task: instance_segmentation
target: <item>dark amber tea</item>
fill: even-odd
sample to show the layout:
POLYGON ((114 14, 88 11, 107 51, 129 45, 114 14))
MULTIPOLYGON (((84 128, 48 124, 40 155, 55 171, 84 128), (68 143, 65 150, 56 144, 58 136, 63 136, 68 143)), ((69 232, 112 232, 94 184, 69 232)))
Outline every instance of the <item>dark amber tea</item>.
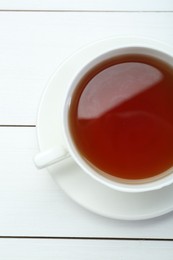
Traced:
POLYGON ((131 54, 113 58, 103 62, 92 69, 85 75, 78 85, 72 97, 69 113, 69 121, 71 134, 75 145, 83 158, 90 162, 96 168, 113 176, 131 180, 136 180, 143 179, 159 175, 173 166, 173 68, 169 65, 151 56, 139 55, 133 55, 131 54))

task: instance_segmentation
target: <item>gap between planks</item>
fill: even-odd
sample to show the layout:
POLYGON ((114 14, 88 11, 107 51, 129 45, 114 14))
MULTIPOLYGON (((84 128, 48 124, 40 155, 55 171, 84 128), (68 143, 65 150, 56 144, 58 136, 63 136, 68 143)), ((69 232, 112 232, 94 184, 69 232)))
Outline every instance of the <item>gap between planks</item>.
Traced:
POLYGON ((20 125, 0 125, 0 127, 36 127, 36 125, 22 125, 18 124, 20 125))
POLYGON ((173 13, 173 10, 129 10, 131 11, 125 10, 64 10, 66 9, 58 10, 36 10, 32 9, 28 10, 22 9, 18 10, 13 9, 13 10, 4 9, 0 9, 0 12, 52 12, 57 13, 61 12, 72 13, 76 13, 80 12, 85 13, 173 13))
POLYGON ((0 236, 0 239, 40 239, 47 240, 45 239, 56 240, 103 240, 120 241, 163 241, 173 241, 173 237, 172 239, 156 238, 129 238, 119 237, 115 238, 103 237, 58 237, 40 236, 0 236))

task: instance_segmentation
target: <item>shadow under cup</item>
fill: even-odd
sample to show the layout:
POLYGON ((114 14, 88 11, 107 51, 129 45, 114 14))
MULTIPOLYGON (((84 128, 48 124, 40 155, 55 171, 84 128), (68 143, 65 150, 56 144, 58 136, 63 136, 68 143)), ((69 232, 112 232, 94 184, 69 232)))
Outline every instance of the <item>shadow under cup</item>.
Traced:
POLYGON ((125 186, 131 189, 143 187, 147 190, 154 189, 172 182, 173 152, 173 57, 166 53, 152 48, 144 47, 124 47, 109 52, 97 57, 81 69, 74 79, 68 91, 64 113, 65 123, 65 130, 68 147, 71 154, 82 169, 98 180, 111 187, 120 189, 125 186))

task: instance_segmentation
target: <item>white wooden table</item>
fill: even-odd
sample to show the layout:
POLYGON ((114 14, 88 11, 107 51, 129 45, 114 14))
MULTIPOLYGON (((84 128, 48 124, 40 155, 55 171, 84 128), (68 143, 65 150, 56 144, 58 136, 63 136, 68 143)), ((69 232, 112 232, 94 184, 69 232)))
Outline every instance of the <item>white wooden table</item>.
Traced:
POLYGON ((90 212, 75 203, 55 184, 46 170, 37 170, 33 163, 33 157, 38 151, 36 136, 36 121, 39 104, 43 91, 49 78, 63 60, 81 47, 93 41, 116 35, 135 34, 153 38, 173 45, 173 0, 167 0, 128 0, 81 0, 0 0, 0 210, 0 259, 62 259, 107 259, 131 259, 158 259, 173 259, 173 213, 149 220, 137 221, 124 221, 108 219, 90 212))

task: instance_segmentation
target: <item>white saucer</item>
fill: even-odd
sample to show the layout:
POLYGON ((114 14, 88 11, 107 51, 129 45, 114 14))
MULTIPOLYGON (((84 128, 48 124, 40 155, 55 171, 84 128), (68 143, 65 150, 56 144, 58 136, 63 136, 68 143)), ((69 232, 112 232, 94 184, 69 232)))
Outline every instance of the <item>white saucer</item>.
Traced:
MULTIPOLYGON (((167 187, 157 191, 142 193, 125 193, 111 189, 96 181, 82 171, 70 157, 69 159, 48 168, 48 170, 56 182, 72 199, 84 207, 96 213, 107 217, 126 220, 139 220, 151 218, 165 214, 173 210, 173 184, 167 187)), ((58 122, 62 105, 61 103, 67 86, 69 82, 74 76, 78 70, 84 63, 88 62, 90 58, 98 55, 104 51, 112 49, 123 43, 121 39, 112 39, 95 43, 79 51, 72 56, 61 65, 50 80, 42 98, 38 115, 37 130, 39 146, 41 151, 63 143, 62 136, 58 122)))

